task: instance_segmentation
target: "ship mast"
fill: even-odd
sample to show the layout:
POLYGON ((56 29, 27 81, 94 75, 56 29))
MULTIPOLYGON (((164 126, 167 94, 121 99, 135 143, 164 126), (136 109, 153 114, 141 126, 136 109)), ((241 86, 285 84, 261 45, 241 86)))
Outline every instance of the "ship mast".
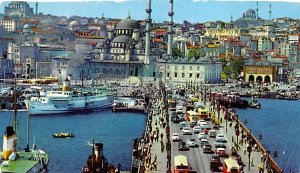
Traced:
POLYGON ((17 119, 17 93, 16 82, 17 84, 16 75, 17 75, 16 73, 15 66, 14 68, 15 73, 14 80, 14 85, 13 100, 14 104, 13 105, 14 110, 13 115, 12 124, 15 131, 18 145, 20 151, 20 136, 17 119))

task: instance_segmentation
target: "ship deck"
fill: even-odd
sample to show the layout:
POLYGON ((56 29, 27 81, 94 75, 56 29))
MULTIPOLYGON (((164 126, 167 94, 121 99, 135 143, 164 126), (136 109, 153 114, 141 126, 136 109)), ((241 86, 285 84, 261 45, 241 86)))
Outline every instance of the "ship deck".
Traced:
POLYGON ((30 160, 33 156, 31 152, 20 152, 17 160, 13 161, 9 161, 9 162, 8 166, 5 166, 5 167, 1 165, 1 171, 4 172, 13 172, 24 173, 29 172, 37 163, 38 165, 38 161, 32 160, 30 160))

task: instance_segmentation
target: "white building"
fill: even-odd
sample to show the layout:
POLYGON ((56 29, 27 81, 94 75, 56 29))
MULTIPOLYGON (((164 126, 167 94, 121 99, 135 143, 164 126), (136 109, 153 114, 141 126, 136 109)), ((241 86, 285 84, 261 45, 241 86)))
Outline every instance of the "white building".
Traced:
POLYGON ((5 31, 9 32, 13 32, 17 30, 18 28, 19 30, 19 22, 16 20, 6 17, 5 17, 1 19, 0 20, 0 26, 2 26, 5 30, 5 31))

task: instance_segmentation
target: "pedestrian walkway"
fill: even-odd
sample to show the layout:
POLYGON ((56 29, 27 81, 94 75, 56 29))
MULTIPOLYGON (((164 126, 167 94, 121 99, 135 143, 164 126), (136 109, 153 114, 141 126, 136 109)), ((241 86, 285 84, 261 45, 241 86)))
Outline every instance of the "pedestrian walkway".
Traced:
POLYGON ((145 164, 146 166, 146 171, 147 173, 154 172, 160 172, 158 173, 166 172, 167 168, 167 161, 166 140, 166 115, 166 111, 162 109, 164 108, 163 102, 161 99, 157 99, 157 101, 153 104, 151 112, 152 116, 151 126, 153 127, 152 130, 152 134, 153 136, 151 141, 152 145, 150 149, 150 151, 151 159, 145 164))

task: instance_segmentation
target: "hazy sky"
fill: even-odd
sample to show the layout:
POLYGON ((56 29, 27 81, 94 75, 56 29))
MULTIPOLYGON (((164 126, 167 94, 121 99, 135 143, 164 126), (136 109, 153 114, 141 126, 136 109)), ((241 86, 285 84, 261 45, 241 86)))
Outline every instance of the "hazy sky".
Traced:
MULTIPOLYGON (((60 16, 70 16, 74 15, 90 17, 101 17, 103 12, 105 17, 116 18, 127 18, 129 10, 133 19, 146 19, 146 14, 145 9, 147 5, 147 0, 96 0, 88 1, 64 0, 65 2, 55 2, 55 0, 39 0, 39 6, 38 11, 46 14, 50 14, 60 16)), ((240 18, 245 11, 251 8, 256 9, 256 1, 251 1, 237 0, 233 1, 227 0, 174 0, 174 21, 181 23, 183 20, 187 20, 191 22, 201 22, 221 20, 228 22, 232 14, 234 20, 240 18)), ((272 18, 283 17, 289 17, 299 19, 300 17, 300 0, 290 0, 286 1, 272 0, 272 18), (280 2, 273 2, 278 1, 280 2)), ((169 0, 152 0, 152 17, 154 21, 159 22, 168 20, 169 0)), ((269 19, 269 1, 259 1, 259 16, 265 19, 269 19)), ((0 9, 0 13, 4 13, 4 6, 8 4, 8 2, 1 2, 0 9)), ((35 0, 28 2, 35 11, 35 0)))

